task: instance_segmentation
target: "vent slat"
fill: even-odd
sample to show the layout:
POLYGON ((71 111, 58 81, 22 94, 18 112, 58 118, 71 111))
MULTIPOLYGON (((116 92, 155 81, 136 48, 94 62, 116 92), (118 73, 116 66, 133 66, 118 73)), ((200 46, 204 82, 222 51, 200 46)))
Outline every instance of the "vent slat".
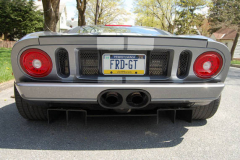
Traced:
POLYGON ((64 49, 58 49, 56 55, 57 53, 56 58, 57 56, 58 71, 60 76, 65 78, 69 76, 70 75, 69 66, 69 61, 68 52, 64 49))
POLYGON ((188 75, 190 60, 191 53, 188 51, 183 51, 180 55, 179 60, 177 73, 177 77, 180 78, 184 78, 188 75))

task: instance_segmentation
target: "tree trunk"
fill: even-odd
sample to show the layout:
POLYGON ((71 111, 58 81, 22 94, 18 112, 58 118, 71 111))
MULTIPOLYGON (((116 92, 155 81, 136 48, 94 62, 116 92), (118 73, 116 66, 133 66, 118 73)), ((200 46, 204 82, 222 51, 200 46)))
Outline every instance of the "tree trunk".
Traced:
POLYGON ((86 25, 85 16, 86 4, 87 4, 86 0, 76 0, 77 4, 78 16, 78 26, 82 26, 86 25))
POLYGON ((56 28, 59 18, 59 8, 60 0, 42 0, 43 7, 44 13, 44 31, 51 31, 56 32, 56 28))
POLYGON ((97 25, 98 18, 96 17, 98 17, 99 7, 99 0, 97 0, 96 4, 96 8, 95 19, 95 25, 97 25))
POLYGON ((237 33, 233 43, 233 45, 231 49, 231 61, 233 58, 235 49, 238 42, 239 34, 240 33, 237 33))
POLYGON ((83 11, 78 11, 78 26, 82 26, 86 25, 85 16, 86 15, 81 12, 83 11))
POLYGON ((8 37, 8 33, 3 33, 3 40, 9 40, 8 37))

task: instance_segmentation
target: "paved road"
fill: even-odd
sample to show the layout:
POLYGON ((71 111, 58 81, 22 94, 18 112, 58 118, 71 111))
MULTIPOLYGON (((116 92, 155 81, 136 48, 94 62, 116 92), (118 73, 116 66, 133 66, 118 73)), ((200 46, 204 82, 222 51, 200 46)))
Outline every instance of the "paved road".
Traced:
POLYGON ((9 98, 13 93, 13 87, 0 92, 0 159, 34 159, 62 159, 66 158, 71 159, 162 159, 215 159, 219 160, 224 159, 240 159, 240 78, 240 69, 235 68, 231 68, 226 82, 226 86, 223 92, 221 104, 217 114, 212 118, 206 121, 195 121, 192 123, 178 120, 174 125, 165 117, 161 118, 161 123, 157 126, 154 117, 148 118, 95 118, 89 119, 87 128, 77 120, 73 119, 68 126, 63 119, 55 122, 49 125, 45 122, 40 122, 28 121, 20 117, 18 113, 13 99, 9 98))

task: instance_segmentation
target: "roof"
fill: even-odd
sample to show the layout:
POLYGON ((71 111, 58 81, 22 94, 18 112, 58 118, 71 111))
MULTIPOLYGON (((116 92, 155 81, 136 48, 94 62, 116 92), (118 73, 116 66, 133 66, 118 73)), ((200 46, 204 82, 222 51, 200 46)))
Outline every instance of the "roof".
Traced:
POLYGON ((213 33, 213 34, 217 40, 234 40, 236 36, 237 32, 235 29, 227 28, 222 28, 217 31, 213 33))

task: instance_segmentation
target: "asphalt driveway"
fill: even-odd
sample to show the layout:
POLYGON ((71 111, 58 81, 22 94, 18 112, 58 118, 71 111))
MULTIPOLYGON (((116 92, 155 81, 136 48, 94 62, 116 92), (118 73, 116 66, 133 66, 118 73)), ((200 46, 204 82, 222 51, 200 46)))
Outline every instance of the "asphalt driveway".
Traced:
POLYGON ((0 92, 0 159, 68 159, 219 159, 240 159, 240 69, 236 68, 231 68, 226 82, 226 86, 222 94, 222 99, 220 107, 218 111, 214 117, 208 120, 194 121, 191 123, 179 120, 174 124, 163 114, 159 124, 157 126, 155 117, 109 118, 89 118, 87 127, 76 118, 70 121, 68 126, 63 118, 50 124, 46 122, 36 121, 28 121, 22 118, 18 113, 16 108, 14 99, 9 98, 13 93, 13 87, 0 92))

